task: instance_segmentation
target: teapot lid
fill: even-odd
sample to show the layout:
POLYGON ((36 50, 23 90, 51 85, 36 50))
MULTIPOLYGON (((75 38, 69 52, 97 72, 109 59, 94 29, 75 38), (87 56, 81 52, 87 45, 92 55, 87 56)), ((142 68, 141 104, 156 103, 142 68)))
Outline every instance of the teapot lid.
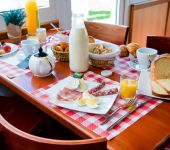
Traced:
POLYGON ((38 57, 46 57, 48 54, 44 52, 43 51, 42 47, 40 47, 39 50, 40 51, 33 56, 38 57))

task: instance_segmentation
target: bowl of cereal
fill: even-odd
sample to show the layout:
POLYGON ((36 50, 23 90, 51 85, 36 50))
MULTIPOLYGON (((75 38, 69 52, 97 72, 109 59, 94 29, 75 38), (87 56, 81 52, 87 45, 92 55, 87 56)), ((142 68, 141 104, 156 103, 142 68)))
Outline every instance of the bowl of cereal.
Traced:
POLYGON ((115 44, 103 42, 104 43, 95 43, 89 44, 89 56, 91 65, 96 67, 105 68, 106 68, 114 64, 114 58, 120 53, 119 46, 115 45, 115 44))

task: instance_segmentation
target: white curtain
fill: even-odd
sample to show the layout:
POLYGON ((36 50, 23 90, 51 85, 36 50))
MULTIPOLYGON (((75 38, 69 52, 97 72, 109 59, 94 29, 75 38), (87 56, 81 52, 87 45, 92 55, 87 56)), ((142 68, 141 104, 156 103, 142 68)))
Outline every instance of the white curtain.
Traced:
POLYGON ((129 20, 130 6, 130 1, 132 0, 118 0, 118 4, 117 8, 118 6, 117 13, 118 13, 117 16, 117 24, 126 25, 128 26, 129 24, 129 20))

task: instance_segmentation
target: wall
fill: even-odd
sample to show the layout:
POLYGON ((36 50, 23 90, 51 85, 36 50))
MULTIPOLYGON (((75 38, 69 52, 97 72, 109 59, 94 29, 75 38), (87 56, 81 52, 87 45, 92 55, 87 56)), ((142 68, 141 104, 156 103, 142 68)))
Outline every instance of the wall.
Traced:
POLYGON ((131 4, 140 3, 153 1, 155 0, 123 0, 125 1, 121 0, 119 1, 121 2, 120 5, 122 5, 120 10, 120 14, 121 14, 119 18, 120 22, 119 20, 119 24, 121 24, 129 26, 129 21, 130 7, 131 4))
POLYGON ((130 40, 131 42, 135 42, 140 44, 142 46, 146 46, 147 36, 148 35, 166 36, 166 28, 167 30, 167 36, 169 27, 167 25, 167 18, 169 10, 169 0, 164 0, 160 1, 155 1, 151 3, 147 3, 143 4, 135 5, 132 7, 131 17, 132 17, 131 21, 130 40))
POLYGON ((71 0, 55 0, 55 7, 56 5, 55 10, 56 11, 59 21, 61 29, 62 28, 66 30, 72 29, 71 28, 71 0))

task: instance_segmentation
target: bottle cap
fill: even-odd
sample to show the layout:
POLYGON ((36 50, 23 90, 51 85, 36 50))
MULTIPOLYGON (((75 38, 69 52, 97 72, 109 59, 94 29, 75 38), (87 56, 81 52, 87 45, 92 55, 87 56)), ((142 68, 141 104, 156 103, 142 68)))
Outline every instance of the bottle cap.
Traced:
POLYGON ((101 70, 101 75, 105 77, 108 77, 112 75, 112 71, 108 70, 103 70, 102 72, 101 70))

